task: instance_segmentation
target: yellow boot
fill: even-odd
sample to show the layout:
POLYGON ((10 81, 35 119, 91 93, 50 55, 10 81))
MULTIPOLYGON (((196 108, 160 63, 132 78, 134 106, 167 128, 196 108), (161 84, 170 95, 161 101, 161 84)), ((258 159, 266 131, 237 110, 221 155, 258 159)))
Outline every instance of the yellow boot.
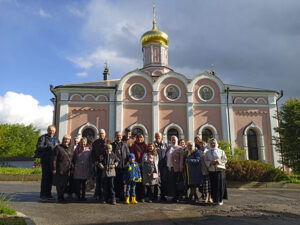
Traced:
POLYGON ((130 204, 129 197, 126 197, 126 201, 125 202, 126 204, 130 204))
POLYGON ((137 204, 138 202, 137 203, 136 198, 137 197, 133 196, 131 202, 133 204, 137 204))

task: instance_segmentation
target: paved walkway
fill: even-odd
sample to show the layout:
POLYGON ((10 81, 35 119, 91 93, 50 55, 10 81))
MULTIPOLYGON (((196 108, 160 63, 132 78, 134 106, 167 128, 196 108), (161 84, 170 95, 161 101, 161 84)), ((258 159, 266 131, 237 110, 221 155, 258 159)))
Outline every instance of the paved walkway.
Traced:
POLYGON ((66 204, 58 204, 54 202, 41 203, 39 200, 39 183, 33 182, 0 182, 0 192, 12 197, 11 204, 14 208, 30 217, 36 224, 40 225, 85 224, 93 225, 98 224, 104 224, 108 225, 113 224, 141 224, 145 225, 150 224, 191 224, 246 225, 262 224, 267 225, 300 224, 300 190, 268 189, 229 189, 229 200, 225 201, 223 206, 194 205, 182 203, 173 204, 169 202, 165 204, 157 203, 140 203, 136 205, 130 205, 118 204, 114 206, 109 204, 101 204, 97 203, 90 198, 86 203, 78 203, 74 202, 66 204))

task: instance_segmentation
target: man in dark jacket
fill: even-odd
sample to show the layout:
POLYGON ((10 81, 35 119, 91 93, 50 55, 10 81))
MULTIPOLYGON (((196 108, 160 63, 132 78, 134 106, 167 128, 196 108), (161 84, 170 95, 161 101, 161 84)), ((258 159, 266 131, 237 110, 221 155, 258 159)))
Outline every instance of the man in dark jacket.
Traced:
MULTIPOLYGON (((160 184, 161 197, 161 201, 165 201, 167 200, 165 196, 166 196, 167 180, 167 174, 168 170, 166 162, 166 154, 167 144, 163 143, 162 141, 162 137, 161 133, 157 132, 155 134, 155 139, 154 143, 156 147, 159 158, 158 168, 160 173, 161 185, 160 184)), ((154 195, 157 196, 157 193, 158 191, 156 187, 154 195)))
POLYGON ((99 138, 92 143, 92 148, 91 155, 92 161, 95 171, 96 181, 96 185, 94 197, 99 200, 104 196, 100 196, 101 194, 102 173, 102 170, 100 170, 98 165, 100 160, 100 155, 103 155, 105 152, 105 144, 107 144, 106 135, 106 133, 104 129, 100 129, 99 132, 99 138))
POLYGON ((130 153, 128 145, 127 145, 125 140, 123 143, 122 139, 122 135, 121 132, 117 131, 116 133, 115 131, 115 140, 112 144, 113 152, 118 158, 120 160, 118 165, 116 169, 115 188, 116 196, 120 201, 124 201, 125 200, 124 191, 124 185, 123 181, 124 169, 126 164, 128 160, 128 157, 130 153))
POLYGON ((59 141, 55 135, 56 129, 57 128, 53 125, 49 125, 47 130, 47 134, 45 134, 39 137, 37 144, 37 157, 41 158, 42 171, 41 188, 40 195, 41 201, 54 200, 51 193, 53 179, 52 168, 52 164, 53 150, 55 146, 59 144, 59 141))
POLYGON ((72 165, 73 150, 71 146, 70 147, 71 140, 71 136, 66 134, 63 138, 63 143, 59 145, 56 146, 53 151, 53 170, 52 172, 54 176, 53 182, 56 186, 57 194, 57 201, 59 202, 63 202, 65 201, 64 196, 64 192, 67 186, 69 177, 70 176, 70 172, 73 166, 72 165))

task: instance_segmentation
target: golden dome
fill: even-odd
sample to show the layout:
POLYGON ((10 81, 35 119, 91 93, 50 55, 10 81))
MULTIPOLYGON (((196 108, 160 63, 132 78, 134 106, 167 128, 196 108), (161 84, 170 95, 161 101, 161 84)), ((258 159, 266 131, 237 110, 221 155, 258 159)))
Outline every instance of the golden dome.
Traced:
POLYGON ((168 45, 168 35, 164 32, 156 28, 155 13, 155 7, 154 5, 153 12, 153 26, 152 30, 148 31, 142 35, 141 40, 142 46, 144 46, 151 43, 157 43, 161 44, 168 45))

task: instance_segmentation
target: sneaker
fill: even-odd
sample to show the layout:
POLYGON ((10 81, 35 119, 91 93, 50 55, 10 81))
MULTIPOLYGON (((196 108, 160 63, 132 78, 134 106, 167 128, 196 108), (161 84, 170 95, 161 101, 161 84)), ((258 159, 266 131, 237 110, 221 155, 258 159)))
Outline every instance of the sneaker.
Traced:
POLYGON ((112 205, 116 205, 116 200, 113 200, 112 203, 112 205))
POLYGON ((223 201, 216 203, 221 206, 222 204, 223 206, 223 201))

